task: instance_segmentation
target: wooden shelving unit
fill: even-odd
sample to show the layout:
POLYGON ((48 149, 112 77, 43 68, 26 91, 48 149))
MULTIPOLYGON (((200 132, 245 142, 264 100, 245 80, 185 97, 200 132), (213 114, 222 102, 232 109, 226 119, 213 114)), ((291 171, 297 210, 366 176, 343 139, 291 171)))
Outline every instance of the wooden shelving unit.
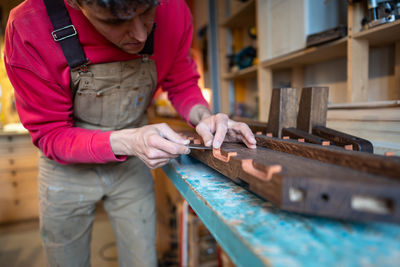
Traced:
MULTIPOLYGON (((306 81, 306 76, 311 68, 334 61, 339 65, 344 78, 336 86, 332 92, 337 100, 330 103, 330 113, 344 116, 342 121, 337 121, 337 115, 333 116, 336 121, 332 124, 340 130, 357 133, 365 133, 364 138, 369 138, 368 131, 374 132, 374 123, 379 126, 380 131, 374 133, 372 139, 377 138, 379 142, 385 143, 384 135, 390 136, 386 139, 400 148, 400 131, 400 117, 389 123, 386 117, 395 118, 398 113, 400 97, 400 20, 365 30, 362 29, 361 20, 366 14, 366 3, 360 2, 347 5, 348 36, 320 46, 306 48, 262 60, 257 64, 248 68, 233 72, 228 71, 227 51, 232 47, 232 32, 240 30, 244 31, 249 27, 255 25, 258 31, 257 54, 263 58, 269 53, 266 44, 274 37, 265 33, 277 25, 271 25, 270 11, 271 5, 267 0, 260 0, 243 2, 234 0, 218 0, 219 32, 219 50, 221 102, 221 111, 228 114, 234 115, 232 103, 237 100, 232 98, 232 89, 237 90, 237 85, 250 84, 255 84, 255 88, 245 88, 250 91, 257 90, 257 103, 253 103, 258 109, 258 120, 267 121, 270 107, 269 105, 274 82, 278 73, 285 72, 290 79, 290 86, 300 88, 311 85, 306 81), (376 50, 382 48, 394 53, 394 57, 388 55, 384 62, 393 69, 387 72, 386 77, 382 77, 380 70, 378 76, 371 74, 372 63, 376 68, 380 68, 376 63, 376 50), (385 110, 390 113, 380 121, 378 116, 373 124, 374 113, 384 114, 385 110), (352 114, 349 110, 357 110, 357 120, 350 123, 352 114), (370 126, 364 126, 363 116, 370 126), (227 7, 231 7, 231 12, 226 12, 227 7), (376 90, 382 90, 381 94, 376 90)), ((276 33, 297 34, 287 28, 287 32, 275 29, 276 33)), ((290 14, 296 16, 300 10, 292 9, 290 14)), ((331 68, 331 72, 340 71, 331 68)), ((297 1, 295 5, 302 6, 297 1)), ((304 20, 297 23, 305 23, 304 20)), ((316 84, 322 86, 325 84, 316 84)))
POLYGON ((253 66, 240 70, 230 73, 226 73, 221 76, 225 79, 233 79, 244 78, 242 79, 251 78, 256 78, 257 74, 257 67, 258 66, 254 65, 253 66))
POLYGON ((363 39, 368 41, 370 46, 380 46, 385 45, 399 41, 400 37, 400 19, 391 23, 385 24, 366 30, 353 34, 353 38, 358 39, 363 39))
POLYGON ((264 68, 281 69, 285 69, 305 65, 309 65, 342 57, 345 57, 347 53, 347 37, 345 37, 327 44, 316 47, 312 47, 299 51, 295 52, 276 58, 262 62, 261 65, 264 68))
POLYGON ((232 14, 228 17, 221 23, 221 27, 231 28, 244 28, 255 25, 254 17, 256 5, 256 1, 255 0, 251 0, 246 2, 241 6, 232 14))

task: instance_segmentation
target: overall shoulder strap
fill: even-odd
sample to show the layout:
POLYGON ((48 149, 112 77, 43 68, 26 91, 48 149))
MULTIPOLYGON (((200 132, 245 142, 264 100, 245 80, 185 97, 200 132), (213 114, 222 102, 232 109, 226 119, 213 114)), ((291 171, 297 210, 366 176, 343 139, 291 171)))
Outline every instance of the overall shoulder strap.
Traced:
POLYGON ((69 15, 63 0, 43 0, 45 5, 54 30, 51 34, 54 40, 59 43, 61 47, 68 64, 71 69, 78 67, 85 68, 88 62, 78 38, 77 31, 72 23, 69 15))

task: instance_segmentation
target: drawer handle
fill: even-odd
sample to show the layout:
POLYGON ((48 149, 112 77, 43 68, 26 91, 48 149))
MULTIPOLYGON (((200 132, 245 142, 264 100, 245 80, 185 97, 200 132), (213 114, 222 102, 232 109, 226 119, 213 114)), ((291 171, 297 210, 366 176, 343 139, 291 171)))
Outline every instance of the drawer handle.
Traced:
POLYGON ((15 189, 18 185, 18 182, 14 181, 13 180, 12 185, 15 189))
POLYGON ((14 159, 9 159, 9 161, 10 165, 14 165, 15 162, 14 159))
POLYGON ((11 173, 12 176, 16 176, 17 175, 17 171, 16 170, 12 170, 11 173))
POLYGON ((15 202, 14 203, 15 205, 19 205, 20 203, 21 202, 17 199, 13 201, 15 202))

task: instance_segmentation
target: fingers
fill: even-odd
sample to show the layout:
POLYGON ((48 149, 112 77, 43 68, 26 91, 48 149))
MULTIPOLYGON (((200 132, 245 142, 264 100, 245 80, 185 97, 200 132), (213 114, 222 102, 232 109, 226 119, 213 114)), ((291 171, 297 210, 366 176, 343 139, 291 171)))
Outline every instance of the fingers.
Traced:
POLYGON ((215 148, 219 148, 224 141, 224 140, 236 142, 241 141, 245 143, 247 147, 252 148, 256 148, 256 141, 252 132, 247 124, 230 120, 228 116, 225 114, 220 113, 212 116, 202 121, 197 125, 196 130, 198 134, 202 137, 206 146, 211 146, 211 145, 215 148))
POLYGON ((141 160, 151 169, 156 169, 161 167, 167 164, 171 161, 171 159, 167 159, 163 158, 165 159, 152 160, 144 159, 141 160))
POLYGON ((215 148, 219 148, 223 142, 226 134, 228 130, 228 123, 229 119, 227 115, 220 113, 221 114, 214 115, 199 123, 196 128, 197 133, 202 137, 205 145, 210 147, 211 145, 215 148))
POLYGON ((213 147, 216 148, 220 148, 220 147, 224 140, 228 130, 228 126, 229 118, 226 114, 218 114, 215 116, 215 120, 216 130, 213 143, 213 147))
POLYGON ((175 143, 185 145, 189 144, 190 141, 181 137, 181 136, 170 128, 166 123, 162 123, 157 125, 156 126, 161 136, 175 143))
POLYGON ((163 158, 167 158, 174 157, 180 154, 189 154, 191 150, 184 145, 170 141, 159 135, 154 134, 147 137, 146 144, 147 150, 146 148, 145 154, 148 158, 152 159, 163 158))
POLYGON ((256 141, 254 135, 248 125, 244 123, 240 122, 230 121, 230 127, 234 132, 235 130, 236 135, 240 137, 241 140, 237 140, 237 141, 241 141, 246 144, 247 147, 250 148, 256 148, 256 141))
POLYGON ((205 145, 206 146, 210 146, 212 145, 213 137, 214 137, 213 135, 212 128, 209 126, 214 124, 214 116, 212 116, 206 121, 211 121, 208 123, 204 122, 200 122, 196 127, 196 131, 202 138, 205 145))

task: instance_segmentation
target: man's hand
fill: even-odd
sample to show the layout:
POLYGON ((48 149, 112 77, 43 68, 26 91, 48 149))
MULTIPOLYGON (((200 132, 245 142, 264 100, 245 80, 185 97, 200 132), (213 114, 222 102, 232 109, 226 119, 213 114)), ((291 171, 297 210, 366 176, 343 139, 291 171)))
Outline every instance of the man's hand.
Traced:
POLYGON ((191 152, 186 146, 190 141, 183 138, 175 132, 166 124, 162 123, 163 124, 156 124, 144 126, 140 128, 119 130, 111 133, 110 138, 111 147, 115 155, 119 155, 136 156, 142 160, 149 168, 154 169, 162 166, 168 163, 172 159, 179 156, 181 154, 187 154, 191 152))
POLYGON ((197 124, 196 129, 197 133, 202 137, 205 145, 210 147, 211 145, 215 148, 219 148, 224 141, 229 142, 241 142, 245 143, 248 148, 256 148, 256 141, 252 132, 246 123, 238 122, 232 120, 225 114, 220 113, 218 114, 209 116, 204 118, 197 124))

